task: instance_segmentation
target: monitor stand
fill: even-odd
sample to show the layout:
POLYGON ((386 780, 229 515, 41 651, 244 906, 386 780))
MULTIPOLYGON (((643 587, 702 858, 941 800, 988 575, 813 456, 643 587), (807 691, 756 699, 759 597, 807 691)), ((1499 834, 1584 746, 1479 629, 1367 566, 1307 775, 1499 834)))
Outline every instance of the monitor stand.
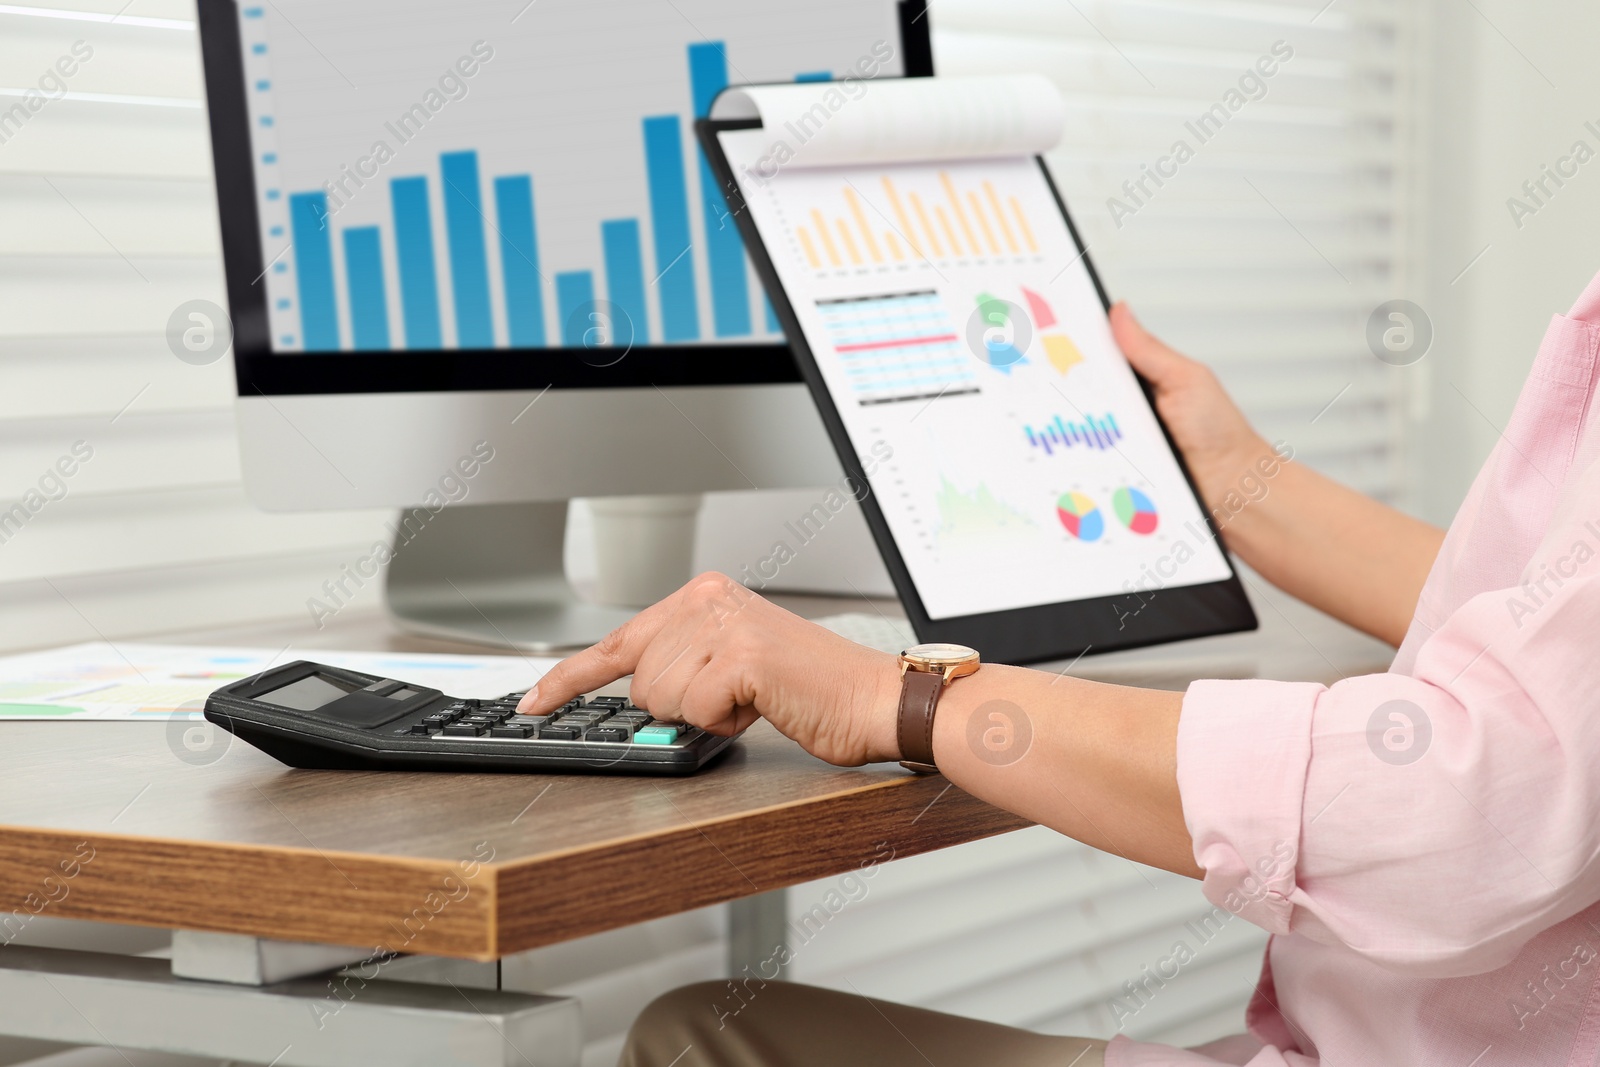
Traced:
MULTIPOLYGON (((562 652, 590 645, 635 615, 636 608, 590 603, 580 598, 566 577, 564 559, 568 501, 447 507, 433 514, 422 508, 402 512, 387 571, 385 590, 387 608, 400 629, 422 635, 538 653, 562 652)), ((673 573, 659 575, 657 585, 632 598, 602 579, 602 591, 621 601, 647 603, 662 589, 670 590, 689 578, 697 497, 680 498, 638 498, 646 504, 628 510, 619 538, 616 530, 600 530, 601 567, 605 568, 604 548, 643 534, 646 553, 655 544, 667 548, 664 569, 673 573), (660 526, 658 537, 650 537, 652 521, 660 526)), ((596 526, 612 520, 596 507, 596 526)))

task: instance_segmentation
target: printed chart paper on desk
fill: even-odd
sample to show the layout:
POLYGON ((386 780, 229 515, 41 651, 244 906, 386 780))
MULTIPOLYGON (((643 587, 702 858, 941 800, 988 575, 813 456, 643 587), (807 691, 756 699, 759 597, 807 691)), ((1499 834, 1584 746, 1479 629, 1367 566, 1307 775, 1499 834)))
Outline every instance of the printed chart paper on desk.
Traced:
POLYGON ((712 120, 760 119, 760 128, 722 130, 717 136, 772 265, 930 617, 942 619, 1229 579, 1230 570, 1136 377, 1114 342, 1101 300, 1038 155, 1055 146, 1064 120, 1060 97, 1042 77, 893 80, 848 86, 764 86, 727 90, 714 102, 712 120))
POLYGON ((557 659, 513 656, 484 656, 176 646, 129 643, 92 643, 0 658, 0 720, 135 720, 200 719, 205 698, 215 689, 274 666, 305 659, 436 688, 452 696, 480 699, 530 687, 557 659))

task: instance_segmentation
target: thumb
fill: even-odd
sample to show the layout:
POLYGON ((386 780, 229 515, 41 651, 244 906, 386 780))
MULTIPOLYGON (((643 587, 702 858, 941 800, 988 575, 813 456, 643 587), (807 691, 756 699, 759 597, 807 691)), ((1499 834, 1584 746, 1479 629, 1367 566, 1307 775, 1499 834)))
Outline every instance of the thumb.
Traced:
POLYGON ((1110 321, 1115 340, 1135 370, 1158 388, 1170 383, 1171 378, 1189 364, 1189 360, 1145 330, 1125 302, 1117 302, 1110 311, 1110 321))

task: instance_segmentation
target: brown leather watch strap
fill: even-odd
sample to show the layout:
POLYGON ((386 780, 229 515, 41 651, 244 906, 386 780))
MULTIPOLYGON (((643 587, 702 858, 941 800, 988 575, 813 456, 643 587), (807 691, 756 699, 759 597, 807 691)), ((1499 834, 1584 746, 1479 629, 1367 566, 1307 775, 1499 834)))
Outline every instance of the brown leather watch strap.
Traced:
POLYGON ((933 743, 934 716, 944 682, 944 673, 908 670, 903 673, 903 685, 899 704, 897 724, 897 738, 902 763, 920 765, 914 769, 935 770, 933 743))

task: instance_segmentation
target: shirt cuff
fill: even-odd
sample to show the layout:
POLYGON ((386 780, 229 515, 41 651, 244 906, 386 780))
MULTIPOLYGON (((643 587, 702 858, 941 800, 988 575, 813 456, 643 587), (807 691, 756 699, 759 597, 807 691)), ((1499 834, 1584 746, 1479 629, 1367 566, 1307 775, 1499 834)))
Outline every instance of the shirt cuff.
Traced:
POLYGON ((1193 682, 1184 699, 1178 731, 1177 774, 1185 821, 1193 841, 1195 862, 1204 870, 1203 894, 1214 904, 1272 933, 1288 933, 1293 909, 1289 899, 1295 887, 1314 707, 1326 687, 1311 683, 1237 680, 1193 682))

